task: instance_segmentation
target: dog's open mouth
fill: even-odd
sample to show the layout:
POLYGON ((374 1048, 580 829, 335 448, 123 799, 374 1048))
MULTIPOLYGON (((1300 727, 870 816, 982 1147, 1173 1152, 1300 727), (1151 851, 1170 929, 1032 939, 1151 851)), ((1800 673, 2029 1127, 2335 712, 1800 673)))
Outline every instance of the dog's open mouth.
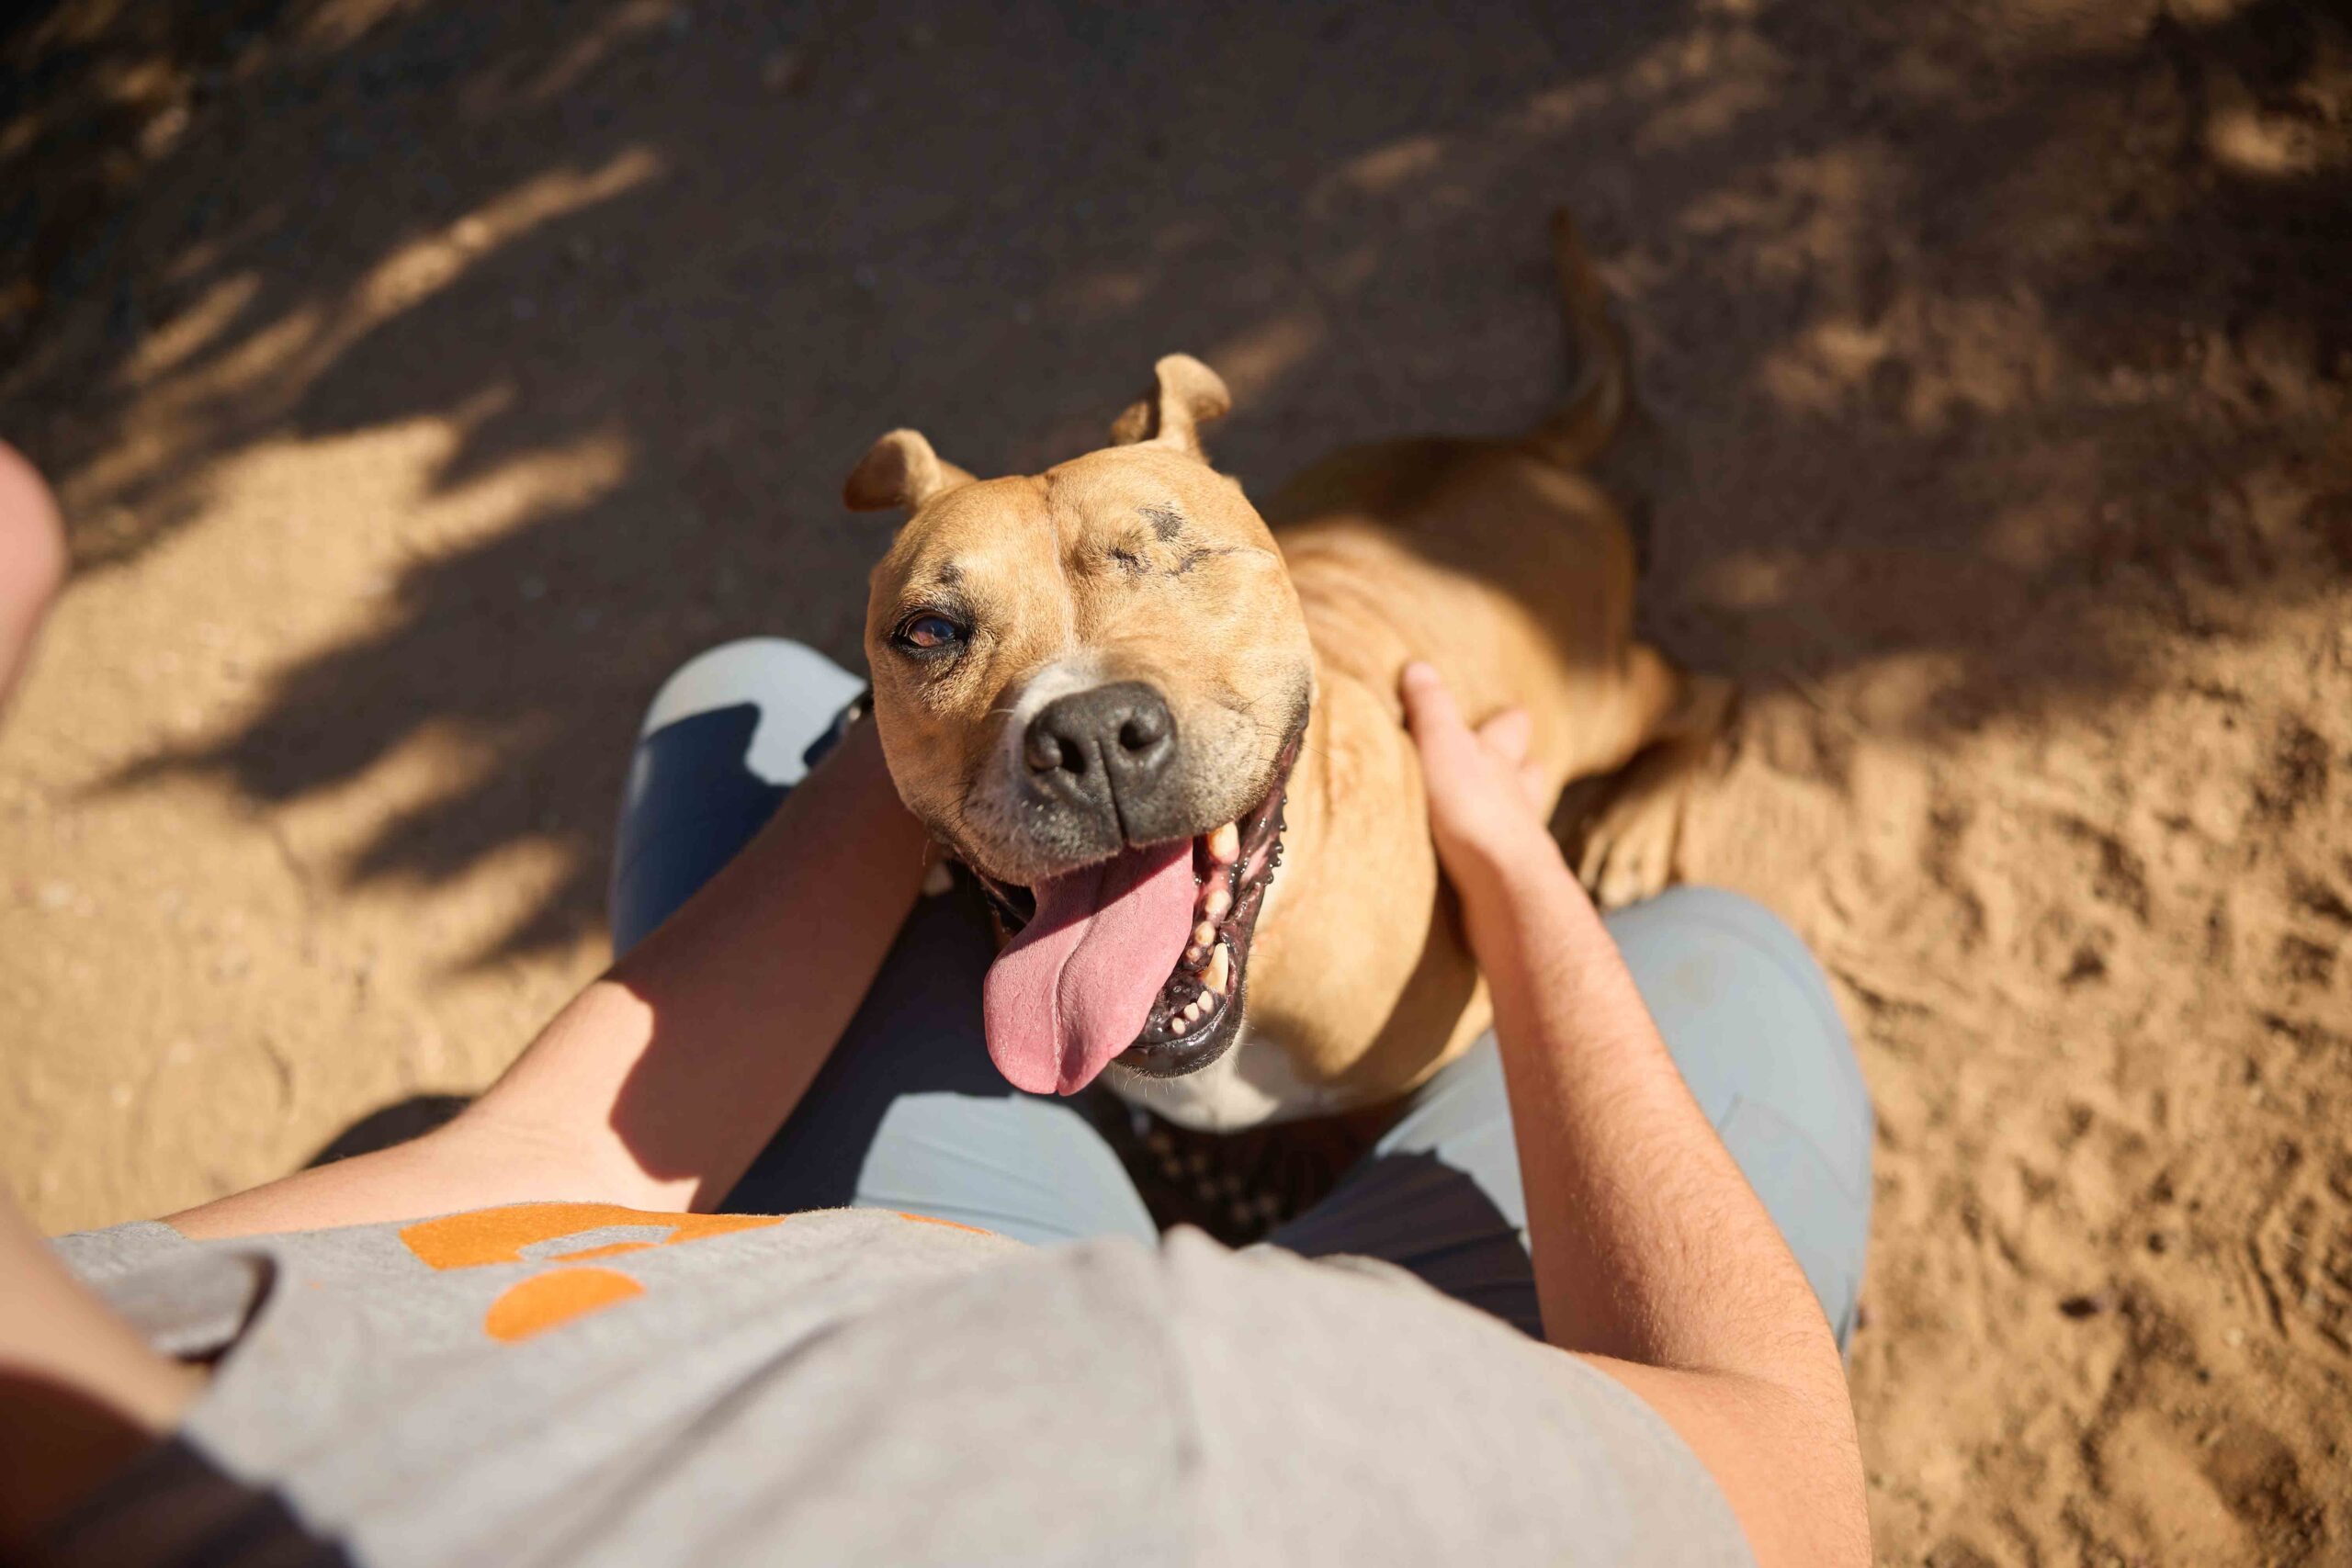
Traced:
POLYGON ((1238 818, 1192 839, 1143 846, 1023 891, 978 877, 1012 938, 988 973, 983 993, 990 1056, 1009 1081, 1028 1092, 1074 1094, 1113 1061, 1148 1077, 1173 1077, 1199 1070, 1220 1056, 1238 1038, 1253 930, 1280 859, 1286 788, 1304 729, 1280 751, 1266 795, 1238 818))

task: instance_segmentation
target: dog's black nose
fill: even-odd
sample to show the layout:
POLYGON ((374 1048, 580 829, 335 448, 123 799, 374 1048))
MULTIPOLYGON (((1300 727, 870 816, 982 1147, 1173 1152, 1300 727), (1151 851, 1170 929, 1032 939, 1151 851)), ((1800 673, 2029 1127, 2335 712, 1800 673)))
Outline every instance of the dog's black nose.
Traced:
POLYGON ((1046 705, 1032 720, 1024 739, 1024 755, 1035 783, 1066 810, 1094 818, 1117 840, 1163 837, 1160 818, 1170 816, 1172 803, 1165 799, 1177 748, 1176 723, 1162 695, 1143 682, 1121 682, 1068 694, 1046 705))

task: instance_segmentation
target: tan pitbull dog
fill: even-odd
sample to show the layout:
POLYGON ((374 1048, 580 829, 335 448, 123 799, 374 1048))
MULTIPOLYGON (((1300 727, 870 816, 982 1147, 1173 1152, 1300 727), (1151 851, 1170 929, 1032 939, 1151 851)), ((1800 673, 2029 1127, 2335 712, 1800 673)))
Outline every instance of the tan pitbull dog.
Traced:
POLYGON ((1094 1079, 1187 1125, 1219 1130, 1381 1101, 1416 1087, 1485 1030, 1489 1010, 1433 855, 1417 755, 1396 698, 1400 669, 1417 657, 1436 664, 1474 721, 1512 705, 1533 716, 1532 755, 1554 792, 1577 777, 1625 770, 1587 831, 1582 872, 1605 903, 1647 896, 1665 884, 1685 795, 1728 708, 1725 684, 1680 673, 1631 633, 1634 564, 1619 513, 1579 470, 1607 442, 1625 404, 1624 349, 1565 214, 1553 233, 1567 316, 1587 375, 1570 404, 1515 440, 1413 439, 1347 450, 1298 476, 1261 513, 1204 458, 1196 426, 1227 412, 1227 389, 1209 367, 1181 354, 1159 362, 1156 390, 1115 422, 1112 446, 1035 475, 977 480, 903 429, 882 437, 846 483, 851 507, 914 509, 873 576, 865 639, 880 739, 904 801, 989 889, 1012 935, 985 981, 990 1055, 1017 1088, 1069 1094, 1094 1079))

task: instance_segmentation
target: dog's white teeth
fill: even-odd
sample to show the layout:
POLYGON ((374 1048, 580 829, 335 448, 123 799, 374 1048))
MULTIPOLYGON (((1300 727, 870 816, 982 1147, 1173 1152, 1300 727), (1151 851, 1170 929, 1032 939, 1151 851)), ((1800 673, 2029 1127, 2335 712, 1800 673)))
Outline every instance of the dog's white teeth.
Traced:
POLYGON ((1204 988, 1193 1005, 1199 1009, 1201 1016, 1205 1017, 1214 1012, 1220 998, 1216 993, 1204 988))
POLYGON ((1205 949, 1217 939, 1216 930, 1210 919, 1204 919, 1195 926, 1192 934, 1192 939, 1194 943, 1205 949))
POLYGON ((1239 835, 1237 822, 1227 822, 1213 830, 1207 837, 1207 849, 1212 859, 1221 863, 1229 863, 1238 858, 1239 850, 1239 835))
POLYGON ((1232 909, 1233 898, 1230 891, 1221 885, 1211 888, 1203 901, 1201 908, 1208 922, 1223 919, 1232 909))
POLYGON ((1218 942, 1210 959, 1203 979, 1209 991, 1221 996, 1226 993, 1231 972, 1231 955, 1228 944, 1218 942))
POLYGON ((1197 997, 1182 1010, 1182 1017, 1189 1022, 1196 1021, 1204 1015, 1204 1010, 1201 998, 1197 997))
POLYGON ((1172 1035, 1180 1036, 1185 1033, 1190 1026, 1190 1021, 1179 1014, 1169 1021, 1168 1029, 1172 1035))

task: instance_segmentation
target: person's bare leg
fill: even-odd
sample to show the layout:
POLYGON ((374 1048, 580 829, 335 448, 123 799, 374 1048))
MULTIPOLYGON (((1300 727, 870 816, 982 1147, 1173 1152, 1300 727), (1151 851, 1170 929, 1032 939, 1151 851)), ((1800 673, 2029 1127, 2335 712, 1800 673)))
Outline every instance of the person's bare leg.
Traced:
POLYGON ((26 459, 5 442, 0 442, 0 703, 6 703, 27 660, 35 634, 64 577, 69 559, 57 508, 46 483, 26 459))

